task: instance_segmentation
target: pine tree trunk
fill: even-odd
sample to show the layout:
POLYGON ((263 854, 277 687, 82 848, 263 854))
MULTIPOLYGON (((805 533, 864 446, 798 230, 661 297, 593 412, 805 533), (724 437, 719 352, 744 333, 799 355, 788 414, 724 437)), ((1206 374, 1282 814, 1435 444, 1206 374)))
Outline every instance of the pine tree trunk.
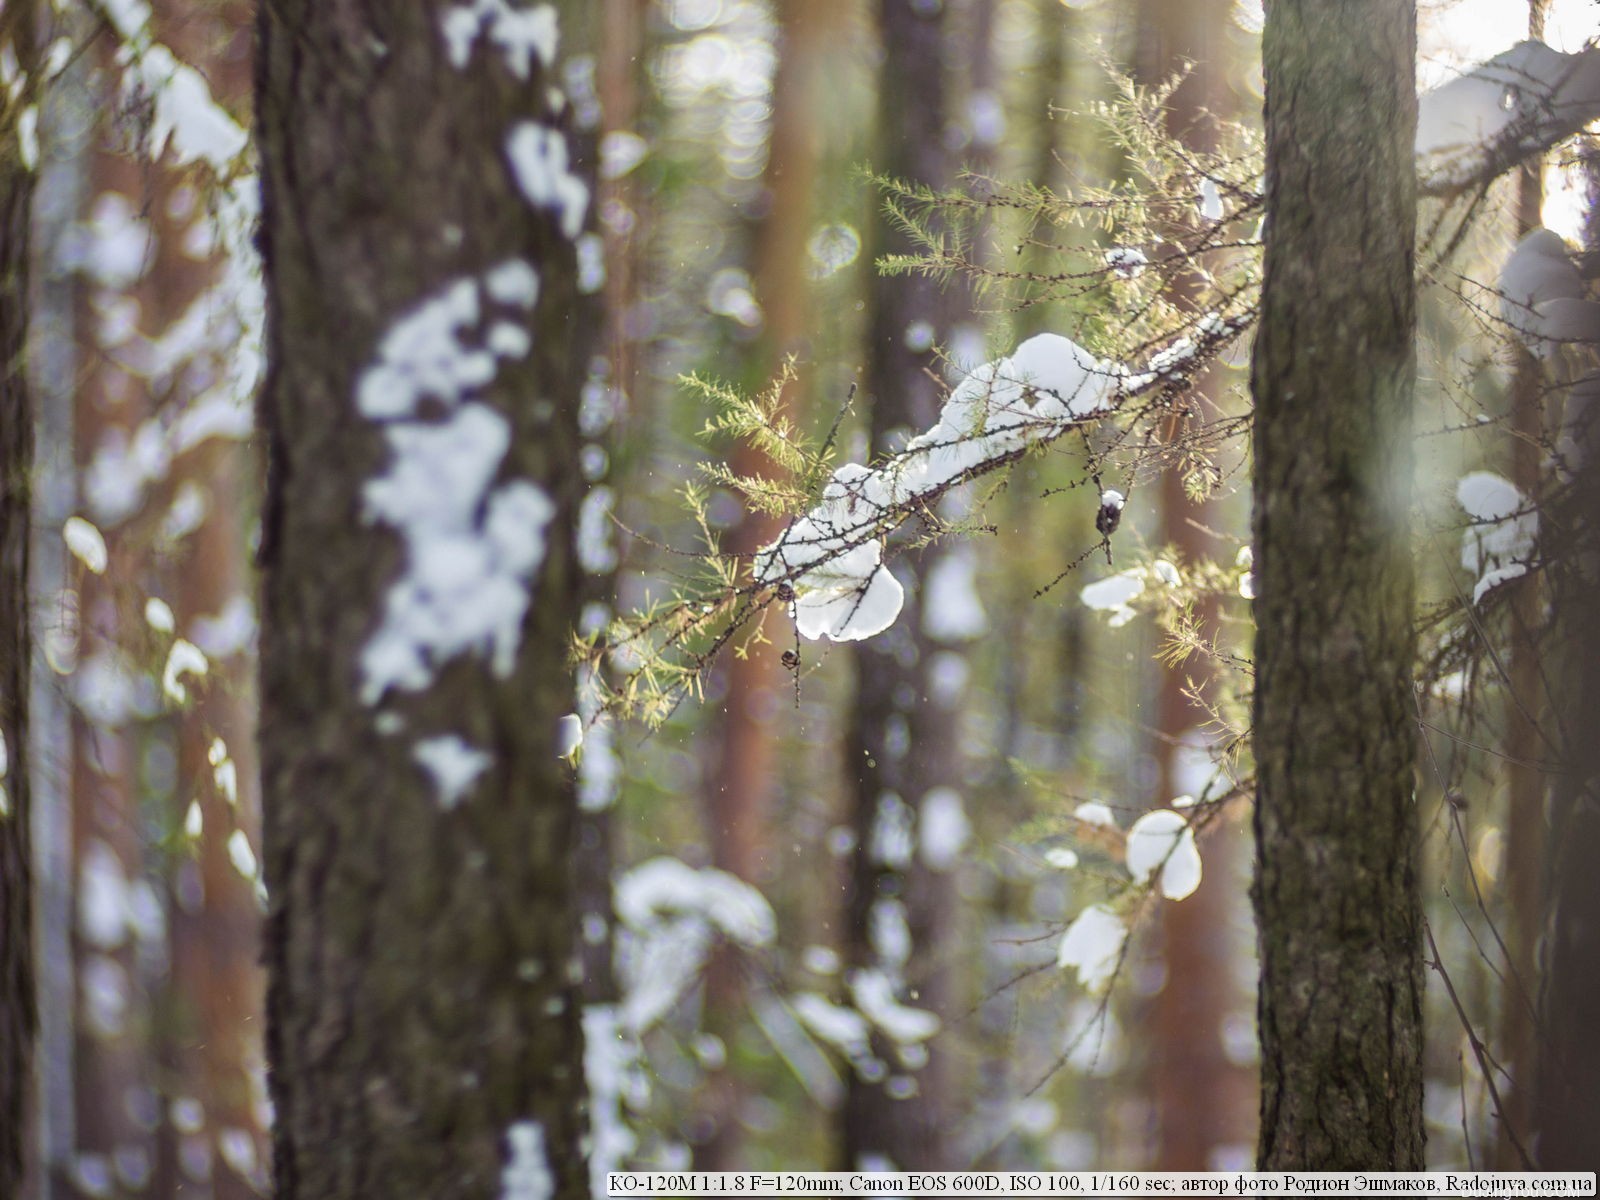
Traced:
MULTIPOLYGON (((1546 852, 1548 921, 1544 952, 1537 1073, 1532 1104, 1536 1166, 1543 1170, 1594 1170, 1600 1161, 1595 1133, 1600 1127, 1600 1040, 1594 1036, 1594 1003, 1600 991, 1600 872, 1594 868, 1600 852, 1600 741, 1592 735, 1600 708, 1600 610, 1594 603, 1594 573, 1600 556, 1600 383, 1590 374, 1568 393, 1563 420, 1572 443, 1565 460, 1575 471, 1568 508, 1551 513, 1550 527, 1571 531, 1551 590, 1562 636, 1563 661, 1555 671, 1567 740, 1551 790, 1549 839, 1546 852)), ((1600 255, 1600 148, 1591 141, 1585 155, 1589 186, 1585 250, 1600 255)))
POLYGON ((592 177, 569 125, 560 69, 586 5, 558 3, 560 56, 549 28, 520 43, 515 27, 443 0, 377 7, 355 0, 279 0, 260 9, 258 117, 269 316, 269 378, 261 407, 271 455, 263 547, 262 711, 269 1031, 279 1200, 393 1196, 586 1195, 585 1110, 572 891, 574 800, 570 768, 557 757, 558 723, 574 701, 567 651, 580 587, 572 534, 579 495, 577 414, 594 314, 578 291, 574 240, 589 217, 592 177))
MULTIPOLYGON (((0 91, 0 1196, 19 1196, 27 1161, 26 1146, 32 1082, 31 1062, 36 1026, 28 737, 32 651, 29 560, 35 409, 28 385, 25 349, 29 311, 30 217, 34 167, 23 160, 21 116, 34 91, 29 84, 14 98, 0 91)), ((32 4, 0 10, 0 45, 11 49, 20 70, 30 74, 35 66, 32 4)))
MULTIPOLYGON (((845 929, 845 959, 850 969, 885 971, 899 984, 902 1001, 949 1016, 948 933, 953 917, 955 862, 912 852, 903 860, 885 857, 878 830, 903 818, 920 834, 929 805, 961 805, 960 698, 938 695, 931 678, 937 656, 959 652, 963 637, 930 637, 928 579, 939 564, 972 548, 938 543, 897 557, 893 568, 913 599, 907 619, 855 648, 856 692, 849 748, 851 826, 856 835, 845 929), (873 931, 903 919, 909 932, 909 956, 903 963, 887 958, 873 931)), ((937 188, 949 186, 953 172, 944 134, 950 115, 944 69, 948 17, 943 10, 903 0, 881 0, 878 21, 883 52, 878 99, 878 148, 873 168, 892 177, 937 188)), ((842 1169, 858 1170, 884 1160, 896 1170, 954 1169, 947 1111, 950 1097, 948 1055, 935 1045, 908 1051, 877 1033, 873 1049, 888 1069, 874 1080, 852 1069, 840 1121, 842 1169)), ((929 427, 936 421, 943 396, 931 343, 945 344, 951 331, 954 294, 923 274, 889 278, 875 274, 870 283, 870 318, 866 384, 872 455, 885 453, 898 432, 929 427), (927 342, 910 336, 918 322, 927 326, 927 342)), ((903 233, 881 212, 874 226, 873 255, 911 251, 903 233)))
POLYGON ((1257 880, 1253 891, 1261 948, 1262 1095, 1259 1164, 1263 1170, 1421 1169, 1423 1161, 1420 913, 1414 800, 1413 575, 1408 541, 1413 379, 1415 173, 1413 168, 1415 13, 1411 3, 1328 0, 1268 5, 1263 46, 1266 95, 1268 225, 1261 321, 1254 350, 1256 621, 1257 880))

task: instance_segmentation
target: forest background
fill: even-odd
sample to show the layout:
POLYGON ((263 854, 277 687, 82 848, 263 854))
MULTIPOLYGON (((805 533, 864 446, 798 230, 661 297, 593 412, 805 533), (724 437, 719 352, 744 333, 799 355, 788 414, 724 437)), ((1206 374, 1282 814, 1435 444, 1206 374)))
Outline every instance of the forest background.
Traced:
MULTIPOLYGON (((608 1167, 1248 1169, 1260 1147, 1259 931, 1251 905, 1254 669, 1250 334, 1262 272, 1262 13, 1248 4, 1033 0, 600 0, 590 5, 431 4, 368 30, 345 7, 184 1, 30 4, 0 6, 6 484, 0 912, 6 953, 0 1193, 76 1197, 267 1195, 284 1195, 376 1194, 377 1181, 440 1170, 462 1194, 579 1195, 608 1167), (867 637, 883 584, 764 570, 759 553, 819 502, 838 463, 880 463, 944 419, 957 392, 1044 333, 1087 345, 1140 406, 1086 410, 1034 446, 980 440, 967 476, 912 504, 884 548, 904 604, 867 637), (407 434, 474 407, 484 362, 520 395, 436 455, 407 434), (406 35, 433 46, 426 73, 408 63, 406 35)), ((1594 1165, 1540 1140, 1535 1064, 1560 1020, 1549 987, 1561 790, 1584 752, 1569 668, 1584 661, 1580 400, 1593 352, 1584 296, 1590 270, 1599 161, 1582 126, 1600 106, 1470 179, 1424 162, 1417 248, 1414 711, 1401 715, 1426 937, 1406 951, 1425 977, 1413 1152, 1434 1166, 1594 1165)), ((1491 78, 1492 107, 1515 116, 1594 70, 1594 5, 1444 0, 1418 6, 1415 90, 1428 93, 1534 33, 1566 57, 1491 78)))

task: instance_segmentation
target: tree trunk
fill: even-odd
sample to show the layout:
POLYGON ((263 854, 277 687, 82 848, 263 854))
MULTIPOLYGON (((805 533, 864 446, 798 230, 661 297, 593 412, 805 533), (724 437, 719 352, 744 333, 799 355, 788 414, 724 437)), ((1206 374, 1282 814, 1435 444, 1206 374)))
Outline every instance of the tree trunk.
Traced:
POLYGON ((262 747, 268 916, 269 1027, 278 1198, 589 1194, 581 1143, 586 1125, 572 890, 575 800, 570 770, 558 757, 558 725, 574 697, 567 653, 580 587, 572 534, 580 497, 578 403, 596 314, 579 294, 574 242, 588 220, 593 186, 585 148, 568 136, 554 21, 565 52, 587 7, 574 1, 532 8, 529 25, 441 0, 377 7, 354 0, 282 0, 260 8, 257 121, 263 172, 262 242, 268 287, 269 376, 261 411, 271 454, 263 540, 262 747))
MULTIPOLYGON (((799 356, 810 324, 806 245, 813 221, 813 193, 820 148, 815 116, 821 100, 822 71, 844 10, 840 0, 782 0, 776 7, 779 26, 765 185, 769 202, 756 233, 753 280, 764 318, 758 376, 773 377, 787 356, 799 356)), ((778 661, 785 633, 764 613, 768 641, 749 644, 746 657, 729 656, 721 746, 708 808, 713 865, 759 887, 771 869, 768 837, 777 777, 774 724, 788 694, 788 676, 778 661)), ((712 1133, 696 1151, 696 1169, 732 1170, 741 1164, 743 1087, 732 1065, 712 1071, 701 1102, 712 1133)), ((708 1030, 728 1043, 744 1019, 745 988, 738 951, 725 945, 714 951, 707 973, 708 1030)), ((747 558, 777 538, 782 523, 768 514, 748 511, 724 541, 727 551, 747 558)), ((741 445, 733 450, 731 466, 739 474, 773 477, 778 468, 756 448, 741 445)), ((795 383, 784 398, 789 417, 796 420, 800 387, 795 383)))
POLYGON ((1414 801, 1413 578, 1409 544, 1415 209, 1415 11, 1411 3, 1328 0, 1318 4, 1270 3, 1264 31, 1268 226, 1261 316, 1251 373, 1255 412, 1256 689, 1254 703, 1258 872, 1253 891, 1261 948, 1262 1089, 1259 1164, 1262 1170, 1421 1169, 1423 1162, 1420 914, 1414 801))
POLYGON ((30 218, 35 166, 23 159, 23 112, 35 95, 31 77, 35 67, 33 5, 22 4, 0 11, 0 46, 10 49, 26 82, 17 96, 0 92, 0 1196, 19 1196, 27 1161, 26 1142, 31 1102, 33 1044, 36 1030, 28 738, 32 651, 29 558, 35 411, 28 383, 25 348, 30 305, 30 218))
MULTIPOLYGON (((907 619, 855 649, 856 692, 848 756, 851 824, 856 836, 845 928, 845 958, 850 969, 884 971, 895 981, 902 1000, 950 1016, 946 938, 953 918, 955 862, 938 855, 885 856, 877 830, 903 819, 914 829, 961 811, 960 698, 938 695, 930 677, 937 657, 979 631, 941 632, 936 618, 928 620, 930 575, 942 563, 959 572, 972 547, 943 543, 896 557, 895 572, 914 601, 907 619), (909 957, 901 962, 873 931, 901 926, 909 931, 909 957)), ((949 186, 953 172, 944 137, 949 114, 944 66, 947 37, 944 10, 904 0, 881 0, 878 17, 883 54, 878 92, 878 148, 873 167, 889 176, 938 188, 949 186)), ((873 1080, 852 1069, 840 1121, 842 1169, 857 1170, 885 1160, 896 1170, 951 1170, 955 1146, 948 1127, 948 1060, 942 1048, 900 1048, 879 1033, 873 1049, 888 1070, 873 1080)), ((955 307, 951 293, 923 274, 889 278, 874 274, 870 282, 870 319, 866 384, 872 456, 887 452, 896 434, 932 426, 943 397, 933 345, 948 342, 955 307), (926 338, 913 336, 919 322, 926 327, 926 338)), ((874 226, 873 255, 912 251, 903 233, 880 211, 874 226)))
MULTIPOLYGON (((1600 551, 1600 388, 1591 374, 1567 395, 1564 423, 1574 442, 1569 461, 1576 470, 1570 511, 1556 512, 1550 526, 1571 531, 1552 590, 1565 656, 1557 673, 1569 737, 1551 793, 1548 862, 1548 922, 1544 953, 1538 1071, 1533 1099, 1536 1167, 1545 1170, 1595 1170, 1597 1162, 1596 1130, 1600 1128, 1600 1041, 1594 1037, 1594 999, 1600 989, 1600 872, 1594 868, 1600 852, 1600 741, 1592 735, 1600 708, 1600 611, 1594 603, 1593 582, 1600 551)), ((1592 255, 1600 253, 1600 147, 1585 147, 1590 197, 1584 248, 1592 255)))

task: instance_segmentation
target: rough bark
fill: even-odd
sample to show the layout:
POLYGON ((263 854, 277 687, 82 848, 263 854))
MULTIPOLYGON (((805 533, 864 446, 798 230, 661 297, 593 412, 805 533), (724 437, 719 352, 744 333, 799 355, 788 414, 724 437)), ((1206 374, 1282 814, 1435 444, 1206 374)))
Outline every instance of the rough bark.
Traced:
MULTIPOLYGON (((850 826, 856 832, 843 952, 850 969, 881 969, 902 977, 910 1002, 948 1017, 950 985, 946 943, 951 923, 954 882, 920 856, 885 862, 873 832, 893 816, 884 807, 907 805, 919 827, 925 798, 937 788, 962 789, 958 697, 936 696, 930 678, 934 660, 948 649, 927 633, 928 574, 959 547, 937 544, 896 558, 895 572, 914 600, 906 617, 881 636, 863 642, 855 652, 856 695, 849 726, 850 826), (904 964, 885 962, 873 939, 874 911, 881 905, 902 905, 910 932, 911 955, 904 964)), ((878 16, 883 55, 878 93, 878 147, 873 167, 889 176, 938 188, 951 183, 952 167, 944 136, 949 112, 944 74, 945 10, 903 0, 881 0, 878 16)), ((935 343, 943 344, 950 334, 954 297, 926 276, 875 277, 870 283, 870 317, 865 389, 870 411, 871 455, 886 453, 896 435, 935 423, 944 391, 937 382, 939 363, 932 349, 907 337, 912 325, 925 322, 935 343)), ((910 1070, 899 1059, 901 1051, 879 1034, 873 1048, 889 1069, 874 1081, 852 1071, 839 1119, 841 1169, 856 1170, 872 1159, 885 1159, 899 1170, 953 1170, 954 1139, 948 1135, 948 1055, 932 1045, 926 1064, 910 1070), (916 1094, 899 1094, 910 1078, 916 1094)), ((873 256, 912 251, 903 233, 880 212, 874 227, 873 256)))
MULTIPOLYGON (((268 281, 269 377, 260 408, 271 456, 263 557, 262 702, 269 1036, 279 1200, 391 1196, 486 1197, 518 1177, 530 1195, 547 1167, 555 1197, 588 1194, 581 1144, 586 1123, 573 925, 574 794, 568 766, 557 758, 558 719, 573 706, 567 651, 580 588, 572 532, 579 497, 577 412, 594 316, 578 293, 574 244, 553 206, 527 204, 510 169, 509 137, 527 121, 556 131, 592 190, 584 148, 561 132, 572 111, 560 101, 560 69, 533 52, 523 79, 486 31, 472 40, 463 69, 452 67, 440 23, 454 6, 441 0, 387 7, 351 0, 279 0, 260 9, 257 115, 263 177, 262 245, 268 281), (500 356, 490 377, 456 395, 505 421, 509 445, 489 487, 536 487, 555 505, 526 585, 532 597, 504 670, 481 647, 431 656, 425 682, 365 701, 362 657, 398 577, 416 566, 393 527, 363 519, 363 490, 391 466, 392 445, 356 399, 358 384, 396 320, 454 286, 477 286, 482 311, 531 335, 528 353, 500 356), (414 756, 423 739, 456 735, 489 760, 452 806, 414 756), (539 275, 538 304, 526 314, 490 299, 486 273, 516 259, 539 275)), ((585 5, 557 3, 564 58, 585 5)), ((407 422, 432 427, 454 406, 419 403, 407 422)), ((481 346, 486 322, 468 322, 464 337, 481 346)), ((547 158, 540 183, 560 176, 547 158)))
MULTIPOLYGON (((35 171, 23 159, 20 123, 24 107, 34 99, 31 79, 14 99, 0 91, 0 1196, 20 1195, 26 1162, 25 1144, 32 1082, 31 1064, 37 1017, 33 953, 33 890, 28 751, 30 678, 32 655, 29 561, 35 411, 27 377, 25 351, 29 305, 30 214, 35 171)), ((20 70, 30 75, 35 67, 33 7, 25 3, 0 10, 0 45, 11 48, 20 70)))
MULTIPOLYGON (((1600 411, 1592 378, 1584 380, 1567 398, 1564 423, 1573 443, 1568 460, 1577 470, 1567 507, 1554 513, 1550 525, 1570 532, 1551 590, 1562 636, 1563 660, 1555 671, 1568 739, 1562 748, 1561 769, 1551 788, 1545 901, 1549 915, 1544 951, 1537 1072, 1532 1103, 1535 1166, 1545 1170, 1595 1170, 1600 1159, 1594 1132, 1600 1128, 1600 1040, 1594 1037, 1594 999, 1600 986, 1600 872, 1594 868, 1600 852, 1600 741, 1592 735, 1600 709, 1600 609, 1594 604, 1594 581, 1600 570, 1600 411)), ((1584 248, 1592 255, 1600 252, 1600 154, 1591 142, 1585 156, 1590 188, 1584 248)))
POLYGON ((1255 419, 1254 534, 1258 586, 1254 732, 1258 782, 1255 822, 1259 866, 1253 891, 1261 948, 1262 1089, 1259 1164, 1263 1170, 1420 1169, 1423 1163, 1420 908, 1415 857, 1412 569, 1408 540, 1415 301, 1413 270, 1416 183, 1413 165, 1415 14, 1411 3, 1331 0, 1316 4, 1271 3, 1264 31, 1269 226, 1260 324, 1252 367, 1255 419))

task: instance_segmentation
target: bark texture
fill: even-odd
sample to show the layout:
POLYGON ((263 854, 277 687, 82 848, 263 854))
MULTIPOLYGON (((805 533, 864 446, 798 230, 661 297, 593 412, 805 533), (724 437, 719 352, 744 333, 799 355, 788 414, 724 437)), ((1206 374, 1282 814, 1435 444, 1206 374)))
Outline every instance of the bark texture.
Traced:
POLYGON ((1423 1163, 1420 908, 1415 857, 1412 567, 1408 541, 1413 381, 1415 175, 1414 6, 1399 0, 1269 4, 1263 44, 1266 95, 1268 229, 1261 320, 1254 352, 1256 621, 1257 879, 1253 890, 1263 963, 1258 1007, 1263 1065, 1259 1165, 1264 1170, 1421 1169, 1423 1163))
MULTIPOLYGON (((382 7, 355 0, 278 0, 260 8, 257 121, 263 172, 263 244, 269 289, 269 376, 260 411, 271 454, 263 555, 262 726, 269 1030, 278 1198, 489 1197, 520 1183, 518 1194, 587 1195, 581 1142, 586 1124, 573 922, 574 799, 569 767, 557 757, 557 724, 574 697, 566 650, 580 588, 572 541, 579 494, 577 409, 594 315, 578 292, 573 238, 554 200, 529 203, 513 172, 512 135, 537 126, 557 138, 593 194, 585 147, 569 134, 559 65, 587 8, 575 0, 554 5, 563 38, 557 63, 535 45, 520 78, 515 59, 481 24, 465 46, 442 33, 454 5, 438 0, 382 7), (391 439, 356 403, 358 381, 401 316, 466 285, 476 287, 482 320, 459 326, 462 341, 482 347, 490 316, 529 335, 527 354, 506 353, 460 396, 505 420, 509 446, 489 486, 534 485, 554 503, 513 660, 500 670, 482 646, 432 660, 427 684, 363 702, 361 658, 398 576, 416 566, 393 527, 364 518, 363 489, 392 466, 391 439), (456 736, 488 760, 451 805, 415 755, 424 739, 456 736), (539 274, 538 304, 529 312, 493 299, 487 273, 517 259, 539 274)), ((566 190, 568 214, 578 207, 548 140, 541 165, 523 178, 566 190)), ((454 406, 423 402, 407 424, 436 427, 454 406)))
MULTIPOLYGON (((1560 771, 1551 786, 1546 901, 1549 914, 1544 949, 1537 1073, 1532 1104, 1534 1166, 1544 1170, 1595 1170, 1600 1161, 1600 1040, 1594 1036, 1594 1000, 1600 985, 1600 872, 1594 868, 1600 852, 1600 740, 1592 735, 1600 708, 1600 609, 1594 604, 1594 582, 1600 567, 1600 388, 1592 374, 1570 389, 1563 419, 1571 444, 1568 460, 1577 470, 1568 500, 1552 514, 1551 526, 1568 531, 1572 541, 1564 546, 1551 587, 1564 656, 1555 672, 1564 734, 1560 771)), ((1585 251, 1600 254, 1600 156, 1592 143, 1586 153, 1590 208, 1585 231, 1585 251)))
MULTIPOLYGON (((28 739, 28 706, 32 652, 29 592, 29 554, 35 411, 27 380, 25 350, 29 305, 30 218, 34 173, 22 156, 21 110, 34 98, 31 81, 14 97, 0 91, 0 1196, 20 1195, 25 1167, 25 1138, 31 1086, 31 1059, 36 1026, 28 739)), ((0 9, 0 46, 10 47, 22 72, 34 69, 33 5, 23 4, 0 9)))
MULTIPOLYGON (((856 833, 845 932, 845 959, 851 969, 883 970, 904 983, 901 1000, 932 1011, 949 1010, 950 979, 943 949, 953 919, 954 881, 922 856, 886 860, 874 831, 904 818, 920 832, 930 792, 938 804, 959 803, 962 776, 958 726, 960 697, 939 694, 929 678, 937 655, 954 651, 930 634, 922 613, 929 600, 926 582, 939 563, 972 548, 938 543, 895 559, 895 573, 913 598, 908 617, 855 650, 856 692, 849 753, 851 824, 856 833), (873 928, 903 912, 910 935, 910 956, 903 962, 886 960, 873 928)), ((873 166, 886 175, 939 188, 949 185, 952 170, 944 132, 950 116, 944 72, 947 10, 903 0, 881 0, 878 16, 883 53, 878 100, 878 149, 873 166)), ((908 340, 908 329, 925 322, 932 340, 943 345, 951 331, 953 296, 925 275, 875 276, 870 283, 871 314, 866 378, 872 456, 886 453, 896 435, 934 425, 943 396, 937 358, 930 346, 908 340)), ((841 1169, 856 1170, 877 1157, 902 1170, 953 1170, 955 1146, 947 1126, 948 1055, 932 1046, 924 1064, 908 1070, 901 1049, 877 1033, 874 1048, 889 1070, 871 1081, 852 1069, 840 1123, 841 1169), (905 1095, 907 1078, 915 1080, 915 1094, 905 1095)), ((882 213, 874 226, 873 255, 912 252, 907 237, 882 213)))

